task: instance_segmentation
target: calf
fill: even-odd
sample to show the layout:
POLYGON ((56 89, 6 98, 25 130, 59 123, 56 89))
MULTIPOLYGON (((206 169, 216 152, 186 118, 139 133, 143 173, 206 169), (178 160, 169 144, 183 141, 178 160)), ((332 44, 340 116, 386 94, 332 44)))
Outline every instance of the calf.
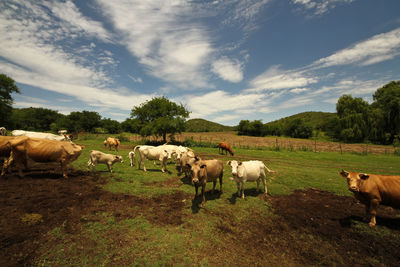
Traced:
POLYGON ((131 151, 128 153, 128 157, 130 161, 130 165, 131 167, 135 165, 136 158, 135 157, 135 153, 134 151, 131 151))
POLYGON ((122 156, 110 154, 108 154, 98 151, 94 150, 90 150, 90 158, 88 162, 87 169, 89 170, 90 165, 92 166, 92 170, 95 170, 95 166, 97 163, 101 163, 106 164, 110 173, 112 173, 112 168, 111 168, 114 163, 119 162, 123 163, 123 159, 122 156))
POLYGON ((231 165, 233 178, 231 176, 230 180, 235 180, 237 184, 238 191, 238 195, 243 199, 245 198, 244 191, 244 186, 246 182, 252 182, 257 181, 257 192, 259 192, 259 187, 260 179, 262 180, 264 187, 265 195, 267 195, 266 176, 264 169, 265 169, 269 172, 273 172, 265 166, 265 164, 261 161, 254 160, 252 161, 245 161, 243 162, 239 161, 234 160, 226 162, 230 167, 231 165))
POLYGON ((198 187, 202 187, 202 200, 201 205, 204 206, 206 201, 205 200, 205 188, 207 182, 213 182, 212 195, 214 192, 217 180, 219 177, 220 189, 221 194, 222 192, 222 186, 223 168, 223 164, 221 160, 214 159, 212 160, 199 160, 190 165, 190 170, 192 182, 195 186, 195 193, 194 200, 198 194, 198 187))
POLYGON ((400 208, 400 176, 369 174, 354 172, 350 172, 342 170, 340 173, 341 176, 347 179, 349 190, 354 193, 355 198, 365 205, 367 218, 370 217, 369 226, 376 226, 376 215, 379 204, 390 206, 394 208, 400 208))

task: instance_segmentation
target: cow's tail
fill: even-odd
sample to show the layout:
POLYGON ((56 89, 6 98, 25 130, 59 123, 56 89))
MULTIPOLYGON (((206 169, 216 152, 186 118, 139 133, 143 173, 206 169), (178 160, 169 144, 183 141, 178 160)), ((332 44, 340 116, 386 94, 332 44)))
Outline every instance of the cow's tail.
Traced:
MULTIPOLYGON (((271 170, 264 164, 264 168, 266 169, 268 173, 277 173, 275 171, 271 170)), ((273 177, 269 176, 269 182, 271 182, 272 178, 273 177)))
MULTIPOLYGON (((134 160, 134 164, 136 164, 136 160, 137 150, 140 150, 138 149, 142 146, 140 145, 138 145, 134 147, 133 151, 135 156, 134 160)), ((139 168, 140 168, 140 167, 138 164, 139 168)), ((140 153, 139 156, 140 158, 140 153)), ((139 165, 139 162, 138 163, 139 165)))

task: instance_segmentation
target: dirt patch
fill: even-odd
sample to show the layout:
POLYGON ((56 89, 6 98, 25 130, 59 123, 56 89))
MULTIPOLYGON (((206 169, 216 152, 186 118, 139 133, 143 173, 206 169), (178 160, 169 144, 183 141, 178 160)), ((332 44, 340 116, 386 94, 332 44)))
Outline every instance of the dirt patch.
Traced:
POLYGON ((184 199, 189 197, 181 192, 149 198, 140 198, 135 196, 120 194, 115 194, 102 190, 100 186, 106 183, 107 179, 88 172, 70 170, 68 179, 60 178, 59 174, 46 171, 37 171, 30 173, 26 173, 23 179, 13 175, 9 175, 0 180, 0 266, 29 265, 37 255, 35 254, 40 245, 40 241, 48 231, 62 225, 67 233, 79 233, 83 224, 89 221, 98 221, 102 219, 97 215, 103 212, 112 214, 117 221, 142 215, 154 225, 180 225, 182 221, 182 210, 184 206, 184 199))

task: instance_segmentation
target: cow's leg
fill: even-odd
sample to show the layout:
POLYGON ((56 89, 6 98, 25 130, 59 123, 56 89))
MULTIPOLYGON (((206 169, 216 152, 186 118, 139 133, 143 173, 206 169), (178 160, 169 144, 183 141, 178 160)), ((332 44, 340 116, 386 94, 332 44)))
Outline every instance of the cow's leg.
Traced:
POLYGON ((256 180, 257 184, 257 191, 256 191, 258 194, 259 190, 260 178, 256 180))
POLYGON ((112 168, 111 165, 113 164, 107 163, 107 166, 110 173, 112 173, 112 168))
POLYGON ((216 178, 213 182, 212 194, 214 194, 215 189, 217 181, 216 178))
POLYGON ((166 161, 168 160, 164 159, 163 158, 162 165, 162 172, 164 173, 166 169, 166 161))
POLYGON ((222 174, 219 178, 220 186, 220 192, 222 195, 222 174))
POLYGON ((265 195, 267 195, 268 192, 266 182, 266 178, 264 177, 262 177, 262 183, 263 181, 265 195))
POLYGON ((199 184, 195 183, 195 194, 194 199, 197 197, 198 193, 198 185, 199 184))
POLYGON ((244 189, 245 181, 242 181, 241 186, 241 193, 242 191, 241 198, 244 199, 245 198, 244 191, 244 189))
POLYGON ((206 183, 205 180, 202 184, 202 201, 201 206, 204 206, 206 201, 205 198, 205 191, 206 183))
POLYGON ((237 193, 240 198, 241 195, 241 183, 239 182, 237 182, 237 189, 238 189, 237 193))
POLYGON ((60 163, 61 169, 63 176, 63 178, 68 178, 66 169, 66 165, 65 162, 61 161, 60 163))
POLYGON ((379 200, 375 199, 372 199, 370 203, 370 207, 369 214, 371 217, 371 219, 369 223, 370 226, 375 226, 376 224, 376 217, 377 209, 379 205, 379 200))

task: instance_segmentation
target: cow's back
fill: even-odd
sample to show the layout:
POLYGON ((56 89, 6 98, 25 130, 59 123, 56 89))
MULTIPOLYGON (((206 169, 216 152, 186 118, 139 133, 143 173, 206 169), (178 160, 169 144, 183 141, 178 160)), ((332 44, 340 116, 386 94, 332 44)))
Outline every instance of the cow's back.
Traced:
POLYGON ((394 207, 395 208, 400 208, 400 176, 380 175, 370 174, 368 179, 364 180, 360 188, 360 193, 365 193, 370 197, 379 197, 381 200, 381 204, 394 207))
POLYGON ((242 163, 245 170, 245 171, 246 180, 257 180, 260 176, 261 172, 264 172, 264 164, 260 161, 246 161, 242 163))
POLYGON ((28 138, 25 142, 16 147, 19 152, 26 154, 27 157, 35 161, 40 162, 51 162, 63 160, 75 160, 82 152, 80 147, 72 143, 68 142, 59 141, 36 138, 28 138))
POLYGON ((217 159, 212 159, 214 160, 202 160, 201 163, 205 163, 206 164, 207 172, 207 179, 210 180, 209 178, 218 178, 223 172, 223 163, 222 161, 217 159))

